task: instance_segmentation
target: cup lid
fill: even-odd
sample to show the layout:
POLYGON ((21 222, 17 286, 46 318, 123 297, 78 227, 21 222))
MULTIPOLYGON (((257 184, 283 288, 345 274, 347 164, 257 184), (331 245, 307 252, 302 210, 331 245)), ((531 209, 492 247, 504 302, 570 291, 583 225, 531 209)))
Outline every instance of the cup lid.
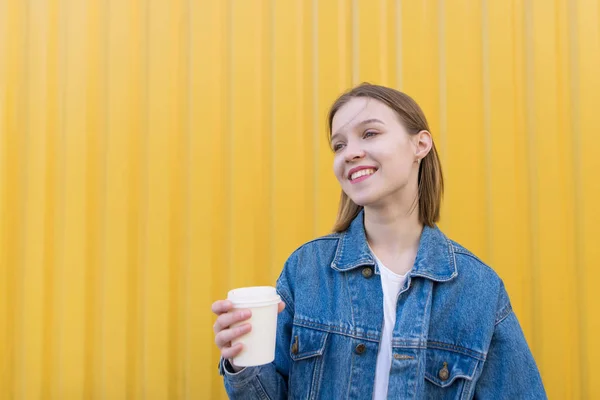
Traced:
POLYGON ((263 306, 277 304, 282 300, 274 287, 266 286, 257 286, 255 287, 248 287, 233 289, 228 292, 228 300, 233 303, 234 307, 250 307, 263 306))

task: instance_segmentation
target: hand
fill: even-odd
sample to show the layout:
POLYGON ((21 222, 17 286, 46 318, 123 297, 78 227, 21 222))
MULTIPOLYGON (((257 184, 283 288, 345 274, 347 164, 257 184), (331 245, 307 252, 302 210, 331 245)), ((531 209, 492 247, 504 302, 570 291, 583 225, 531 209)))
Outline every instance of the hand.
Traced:
MULTIPOLYGON (((238 343, 234 346, 230 345, 232 341, 251 331, 252 327, 249 323, 241 324, 233 328, 230 326, 236 323, 248 320, 252 315, 250 310, 246 309, 239 309, 233 310, 233 304, 228 300, 218 300, 212 304, 212 312, 218 316, 213 327, 215 335, 215 342, 221 352, 221 356, 225 359, 229 359, 231 364, 236 372, 243 369, 232 364, 231 360, 241 352, 243 348, 242 343, 238 343)), ((281 312, 286 307, 283 301, 278 304, 278 312, 281 312)))

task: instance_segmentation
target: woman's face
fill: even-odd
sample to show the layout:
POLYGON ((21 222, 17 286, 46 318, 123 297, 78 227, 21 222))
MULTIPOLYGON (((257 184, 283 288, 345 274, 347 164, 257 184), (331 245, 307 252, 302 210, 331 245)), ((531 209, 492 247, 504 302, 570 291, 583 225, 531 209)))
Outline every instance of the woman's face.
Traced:
POLYGON ((416 135, 410 135, 393 110, 380 101, 365 97, 354 97, 336 112, 332 121, 332 134, 331 145, 335 153, 334 162, 334 172, 343 190, 355 204, 362 206, 380 206, 388 204, 411 204, 417 194, 418 160, 428 154, 427 142, 430 138, 429 132, 423 131, 416 135), (427 136, 423 144, 422 136, 427 136))

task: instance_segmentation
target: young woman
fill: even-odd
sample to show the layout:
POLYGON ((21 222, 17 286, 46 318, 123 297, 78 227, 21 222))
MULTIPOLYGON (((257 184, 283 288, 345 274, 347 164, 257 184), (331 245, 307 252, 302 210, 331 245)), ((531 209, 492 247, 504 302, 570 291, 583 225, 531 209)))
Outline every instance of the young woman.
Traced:
POLYGON ((363 84, 337 98, 329 113, 329 136, 334 154, 334 172, 342 190, 338 216, 333 233, 304 244, 289 257, 277 282, 277 289, 283 301, 278 319, 276 355, 273 363, 259 367, 237 368, 228 361, 241 351, 241 346, 230 347, 231 340, 251 330, 249 323, 230 330, 229 325, 249 318, 249 311, 229 313, 232 305, 226 301, 216 301, 211 309, 218 315, 214 328, 215 340, 223 355, 219 365, 230 398, 367 399, 408 398, 457 399, 546 399, 541 378, 501 280, 495 272, 466 249, 446 237, 435 225, 439 219, 443 182, 440 163, 425 116, 419 106, 407 95, 387 87, 363 84))

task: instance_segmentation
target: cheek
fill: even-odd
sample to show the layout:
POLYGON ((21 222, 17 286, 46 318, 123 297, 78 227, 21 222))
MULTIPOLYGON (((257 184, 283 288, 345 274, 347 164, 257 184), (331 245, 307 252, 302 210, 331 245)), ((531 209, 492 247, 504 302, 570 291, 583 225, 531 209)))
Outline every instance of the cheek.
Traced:
POLYGON ((341 175, 343 174, 344 170, 344 168, 343 161, 338 158, 336 158, 334 159, 333 168, 334 174, 338 180, 341 180, 341 175))
POLYGON ((387 160, 386 165, 389 167, 385 169, 387 173, 388 171, 388 176, 392 176, 400 179, 404 179, 410 172, 412 165, 412 159, 409 154, 397 152, 393 153, 387 154, 386 159, 387 160))

